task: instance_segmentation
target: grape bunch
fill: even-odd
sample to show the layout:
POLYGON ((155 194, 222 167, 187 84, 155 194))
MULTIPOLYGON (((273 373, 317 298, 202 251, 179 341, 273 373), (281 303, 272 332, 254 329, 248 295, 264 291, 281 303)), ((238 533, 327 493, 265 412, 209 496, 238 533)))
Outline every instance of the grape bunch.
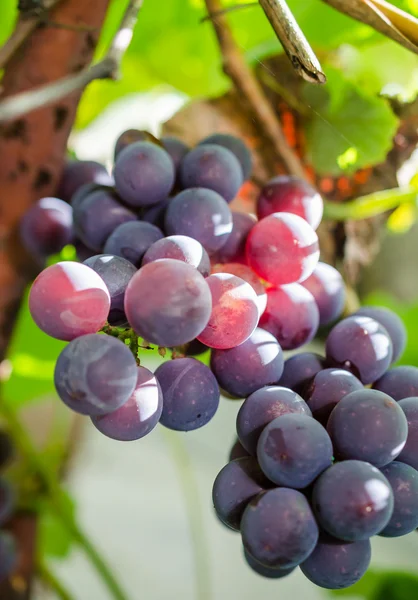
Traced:
MULTIPOLYGON (((17 546, 14 537, 8 532, 4 530, 0 530, 0 583, 11 575, 17 564, 18 558, 17 546)), ((0 529, 9 519, 13 513, 15 505, 15 494, 13 489, 8 481, 0 476, 0 529)), ((5 432, 0 431, 0 470, 4 470, 10 461, 13 455, 13 450, 10 438, 5 432)))

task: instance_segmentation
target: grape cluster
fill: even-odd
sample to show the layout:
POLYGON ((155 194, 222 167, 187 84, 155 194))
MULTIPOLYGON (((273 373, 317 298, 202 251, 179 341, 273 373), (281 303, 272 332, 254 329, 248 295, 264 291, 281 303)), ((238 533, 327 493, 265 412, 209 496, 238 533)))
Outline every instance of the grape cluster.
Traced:
MULTIPOLYGON (((17 546, 14 538, 8 531, 0 530, 0 583, 10 576, 17 564, 18 556, 17 546)), ((0 476, 0 526, 1 528, 12 515, 15 504, 15 494, 13 489, 7 480, 0 476)), ((5 432, 0 431, 0 470, 4 470, 13 456, 13 450, 10 438, 5 432)))

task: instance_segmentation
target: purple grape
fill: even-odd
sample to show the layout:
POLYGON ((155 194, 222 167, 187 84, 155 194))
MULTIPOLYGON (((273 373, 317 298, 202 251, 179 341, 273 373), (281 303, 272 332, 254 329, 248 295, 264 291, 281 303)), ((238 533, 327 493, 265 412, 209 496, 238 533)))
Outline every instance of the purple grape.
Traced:
POLYGON ((284 350, 296 349, 312 340, 316 334, 319 324, 319 314, 317 305, 311 293, 299 284, 295 283, 276 288, 267 289, 267 307, 260 319, 259 326, 268 331, 275 337, 284 350))
POLYGON ((162 392, 159 384, 153 373, 144 367, 137 367, 137 379, 135 389, 127 401, 118 409, 108 414, 92 417, 92 422, 97 429, 106 436, 112 439, 120 441, 133 441, 142 438, 153 430, 156 426, 161 416, 163 404, 162 392))
POLYGON ((246 397, 264 386, 277 383, 282 375, 284 362, 282 349, 275 338, 267 331, 257 328, 251 336, 243 343, 236 347, 225 350, 213 349, 211 355, 211 368, 221 388, 234 397, 246 397))
POLYGON ((208 423, 215 414, 218 408, 220 395, 218 385, 215 378, 209 368, 202 363, 192 358, 184 358, 168 361, 159 366, 155 373, 156 378, 160 384, 163 395, 163 410, 160 421, 167 428, 180 431, 189 431, 200 428, 208 423))
POLYGON ((134 143, 141 142, 148 142, 162 146, 161 142, 152 134, 148 131, 135 129, 128 129, 121 134, 118 138, 115 145, 114 156, 115 161, 122 150, 134 143))
POLYGON ((323 533, 321 534, 317 545, 312 553, 300 566, 302 572, 313 583, 323 588, 330 589, 341 589, 349 587, 359 581, 365 573, 370 563, 371 555, 371 546, 369 540, 361 540, 354 542, 346 542, 342 541, 323 533))
POLYGON ((329 368, 318 372, 307 388, 303 395, 304 398, 312 412, 313 417, 325 426, 332 411, 339 401, 351 392, 363 389, 362 383, 351 373, 341 369, 329 368))
POLYGON ((354 541, 365 540, 381 532, 387 525, 392 515, 394 503, 392 490, 388 481, 378 469, 368 463, 356 460, 347 460, 333 465, 320 476, 314 485, 313 491, 312 504, 319 526, 332 536, 345 541, 354 541))
POLYGON ((237 433, 240 441, 243 446, 251 455, 256 456, 257 452, 257 445, 261 434, 267 425, 280 416, 289 413, 296 413, 308 416, 311 416, 311 412, 308 406, 298 394, 287 388, 276 386, 266 386, 252 393, 245 401, 242 405, 237 415, 237 433))
POLYGON ((207 137, 200 142, 199 141, 199 146, 208 144, 222 146, 234 154, 241 166, 244 180, 246 180, 250 177, 252 169, 252 156, 250 150, 240 138, 229 134, 216 133, 207 137))
POLYGON ((306 559, 311 554, 315 547, 318 539, 318 528, 308 502, 304 495, 297 490, 282 488, 277 488, 261 493, 250 501, 241 519, 241 532, 245 550, 250 553, 253 558, 265 566, 287 568, 295 567, 306 559))
POLYGON ((146 252, 142 261, 142 266, 160 259, 167 258, 179 260, 188 264, 195 268, 206 278, 210 273, 210 260, 206 251, 200 243, 196 240, 187 236, 179 235, 174 235, 158 240, 152 244, 146 252))
POLYGON ((387 394, 397 401, 399 401, 409 397, 418 396, 418 368, 414 366, 399 366, 392 368, 385 373, 373 384, 373 388, 387 394))
POLYGON ((410 398, 405 398, 399 401, 399 405, 403 411, 406 417, 408 425, 408 434, 406 443, 400 454, 398 455, 397 460, 398 461, 409 465, 418 471, 418 397, 408 397, 410 398))
POLYGON ((127 286, 129 282, 137 270, 129 261, 117 256, 104 254, 100 255, 96 255, 84 261, 84 264, 93 269, 103 280, 106 285, 110 295, 110 309, 108 317, 108 321, 110 325, 117 326, 127 325, 127 321, 124 309, 124 299, 127 286))
POLYGON ((399 455, 405 444, 408 431, 407 420, 400 406, 391 398, 384 393, 368 389, 362 389, 350 393, 341 400, 332 411, 328 421, 327 428, 332 440, 336 457, 342 460, 351 459, 366 461, 378 467, 386 465, 392 461, 399 455))
POLYGON ((248 565, 254 572, 263 577, 268 578, 275 579, 279 579, 288 576, 295 570, 295 566, 287 569, 283 568, 275 568, 267 567, 263 565, 256 560, 244 549, 244 557, 248 565))
POLYGON ((250 231, 256 222, 255 217, 249 214, 232 211, 232 230, 226 242, 215 255, 214 258, 218 263, 231 263, 229 262, 246 264, 246 258, 245 249, 247 237, 250 231))
POLYGON ((354 315, 369 317, 380 323, 388 332, 392 342, 393 350, 392 362, 396 362, 402 355, 405 349, 407 337, 407 332, 404 324, 401 318, 394 312, 384 307, 370 306, 362 306, 354 315))
POLYGON ((319 310, 320 326, 326 325, 334 321, 341 316, 344 308, 345 300, 345 289, 344 282, 339 272, 333 267, 323 262, 319 262, 312 273, 302 284, 313 296, 317 304, 319 310))
POLYGON ((162 148, 150 142, 138 142, 129 145, 118 154, 114 169, 115 186, 118 193, 127 204, 137 207, 146 207, 157 204, 167 198, 174 184, 175 172, 173 163, 168 153, 162 148))
POLYGON ((95 251, 87 247, 81 240, 75 239, 73 242, 76 252, 77 259, 79 262, 83 262, 89 258, 90 258, 96 255, 95 251))
POLYGON ((166 198, 166 199, 152 206, 143 212, 141 219, 142 221, 147 222, 158 227, 162 232, 164 229, 165 216, 168 205, 171 200, 170 198, 166 198))
POLYGON ((178 138, 170 136, 164 136, 160 139, 165 149, 170 156, 174 164, 175 170, 178 171, 181 163, 183 159, 190 149, 183 141, 178 138))
POLYGON ((163 234, 159 228, 149 223, 141 221, 124 223, 115 229, 108 238, 104 247, 104 252, 112 255, 120 256, 129 261, 136 266, 139 267, 146 252, 155 242, 163 238, 163 234))
POLYGON ((186 356, 197 356, 201 355, 209 350, 209 347, 204 344, 197 339, 195 339, 190 342, 186 345, 185 352, 186 356))
POLYGON ((77 190, 87 183, 94 183, 102 185, 113 185, 113 179, 104 166, 98 162, 92 161, 69 160, 65 166, 58 187, 57 196, 66 202, 70 203, 73 196, 77 190))
POLYGON ((237 459, 250 456, 249 454, 244 448, 240 442, 238 438, 237 438, 229 453, 229 461, 233 461, 237 459))
POLYGON ((386 372, 392 360, 392 343, 386 329, 376 321, 368 317, 353 316, 340 321, 329 333, 326 344, 326 355, 329 366, 342 368, 351 372, 359 378, 365 385, 374 382, 386 372))
POLYGON ((171 200, 168 206, 165 217, 165 230, 168 235, 185 235, 198 240, 210 255, 218 250, 225 244, 232 229, 232 214, 225 200, 214 191, 202 188, 193 188, 182 191, 171 200))
POLYGON ((89 334, 78 338, 69 343, 59 355, 55 368, 54 380, 56 389, 62 401, 76 412, 91 416, 107 414, 119 408, 128 400, 135 388, 137 380, 137 368, 135 360, 127 345, 115 338, 108 336, 96 334, 89 334))
POLYGON ((78 188, 74 194, 71 199, 71 204, 73 211, 77 210, 86 197, 93 193, 98 191, 102 191, 106 192, 110 194, 114 194, 114 187, 95 183, 87 183, 78 188))
POLYGON ((205 188, 213 190, 222 196, 227 202, 231 202, 237 193, 243 183, 243 174, 241 166, 234 154, 227 149, 221 146, 213 144, 204 144, 196 147, 185 156, 180 167, 180 177, 181 183, 184 188, 205 188))
POLYGON ((56 198, 42 198, 26 212, 21 221, 20 226, 20 233, 23 243, 28 251, 33 253, 38 256, 45 257, 61 251, 63 247, 71 242, 73 235, 72 225, 73 221, 72 208, 65 202, 56 198))
POLYGON ((16 543, 13 537, 7 532, 2 531, 0 533, 0 582, 4 581, 8 577, 9 577, 17 565, 18 559, 18 555, 16 543))
POLYGON ((260 436, 257 446, 257 458, 263 472, 275 485, 298 489, 306 488, 327 468, 332 465, 333 449, 330 437, 322 425, 307 415, 306 414, 284 414, 276 418, 265 427, 260 436))
POLYGON ((241 518, 244 511, 250 500, 261 492, 272 486, 262 472, 256 460, 252 457, 247 456, 233 461, 227 464, 219 473, 216 478, 213 486, 212 497, 215 510, 217 515, 222 522, 232 529, 239 531, 241 518))
POLYGON ((389 522, 379 535, 386 537, 397 537, 405 535, 413 531, 418 528, 418 472, 409 465, 401 462, 392 462, 381 469, 381 471, 388 480, 393 492, 394 498, 394 508, 392 516, 389 522))
POLYGON ((101 251, 111 233, 119 226, 123 223, 137 220, 137 216, 132 211, 121 205, 114 193, 105 188, 101 189, 85 197, 83 201, 79 203, 77 208, 74 212, 74 221, 75 231, 79 238, 90 248, 96 251, 101 251))
POLYGON ((12 441, 9 434, 3 431, 0 431, 0 470, 5 468, 14 457, 14 451, 12 441))
POLYGON ((101 277, 86 265, 69 261, 57 263, 48 267, 38 275, 31 288, 29 296, 29 309, 33 319, 40 329, 49 335, 58 339, 69 341, 79 336, 90 333, 95 333, 101 329, 106 322, 110 306, 110 296, 106 285, 101 277))
POLYGON ((318 372, 326 368, 326 362, 325 358, 317 354, 309 352, 305 352, 303 353, 295 354, 287 359, 284 364, 284 368, 282 376, 279 382, 281 386, 292 389, 297 393, 303 396, 307 386, 313 379, 318 372))
POLYGON ((125 294, 125 312, 129 322, 137 334, 150 342, 163 346, 172 347, 184 344, 194 339, 206 326, 210 318, 212 307, 212 299, 210 289, 202 275, 193 267, 183 262, 172 259, 162 259, 144 266, 132 277, 125 294))
POLYGON ((2 525, 12 516, 15 506, 16 497, 14 490, 8 481, 0 477, 0 525, 2 525))

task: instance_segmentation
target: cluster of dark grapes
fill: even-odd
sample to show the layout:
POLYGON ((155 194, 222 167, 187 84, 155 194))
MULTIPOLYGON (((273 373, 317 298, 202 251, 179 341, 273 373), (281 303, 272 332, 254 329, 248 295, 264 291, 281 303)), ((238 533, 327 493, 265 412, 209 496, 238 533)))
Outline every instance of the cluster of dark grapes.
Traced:
MULTIPOLYGON (((16 566, 18 558, 17 546, 14 538, 8 531, 0 530, 0 583, 10 576, 16 566)), ((9 519, 12 516, 15 504, 15 494, 13 489, 7 480, 0 476, 0 527, 2 527, 9 519)), ((0 470, 4 470, 12 458, 13 450, 10 438, 5 432, 0 431, 0 470)))
POLYGON ((241 139, 216 133, 191 150, 176 138, 157 139, 145 132, 130 129, 117 140, 112 177, 102 165, 87 161, 68 162, 57 196, 40 200, 21 222, 22 238, 30 252, 42 258, 73 242, 80 262, 60 262, 46 268, 33 283, 29 299, 31 314, 41 329, 53 337, 69 342, 56 363, 55 384, 59 397, 75 411, 90 416, 94 425, 109 438, 126 441, 140 439, 159 423, 174 430, 189 431, 205 425, 216 413, 221 393, 244 400, 237 417, 238 442, 214 484, 213 499, 217 514, 228 527, 241 531, 247 563, 260 575, 279 579, 299 566, 315 584, 330 588, 348 587, 362 576, 370 562, 370 541, 372 535, 399 536, 418 527, 418 368, 391 366, 403 352, 406 336, 402 321, 387 309, 366 307, 333 326, 327 338, 325 357, 305 352, 284 360, 283 350, 295 350, 313 339, 319 327, 333 324, 341 316, 345 302, 344 282, 336 269, 319 261, 318 228, 324 207, 318 191, 302 180, 282 175, 265 184, 256 203, 257 217, 231 210, 229 205, 251 173, 251 154, 241 139), (173 355, 153 373, 138 364, 138 338, 144 348, 152 344, 173 355), (210 368, 195 358, 210 348, 210 368))

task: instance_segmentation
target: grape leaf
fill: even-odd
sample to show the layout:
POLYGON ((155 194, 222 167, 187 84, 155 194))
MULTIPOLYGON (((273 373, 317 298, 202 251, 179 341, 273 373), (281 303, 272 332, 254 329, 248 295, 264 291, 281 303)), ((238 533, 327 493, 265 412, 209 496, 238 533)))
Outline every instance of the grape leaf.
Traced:
MULTIPOLYGON (((71 533, 63 524, 61 520, 51 511, 47 503, 40 509, 42 510, 39 521, 38 552, 43 557, 65 558, 70 552, 74 543, 74 539, 71 533)), ((68 495, 64 495, 65 500, 62 503, 69 518, 73 519, 75 512, 75 503, 73 498, 68 495)))

